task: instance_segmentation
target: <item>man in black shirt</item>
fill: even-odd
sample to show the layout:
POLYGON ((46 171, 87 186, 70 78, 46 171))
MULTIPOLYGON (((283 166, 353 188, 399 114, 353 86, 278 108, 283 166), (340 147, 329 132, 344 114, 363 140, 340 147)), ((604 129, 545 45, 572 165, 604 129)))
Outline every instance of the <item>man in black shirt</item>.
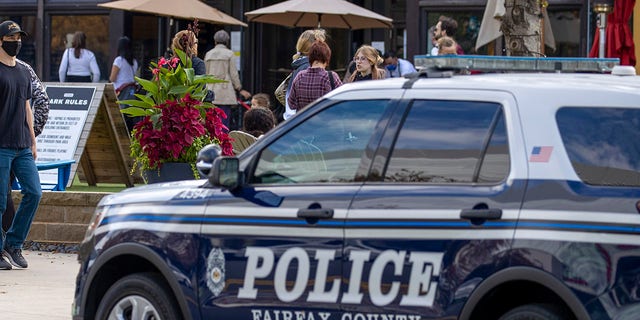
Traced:
POLYGON ((12 169, 23 188, 23 198, 15 216, 14 221, 4 237, 0 237, 0 245, 4 257, 0 257, 0 270, 9 270, 13 265, 20 268, 27 268, 28 264, 21 252, 22 247, 30 228, 42 194, 38 173, 35 163, 36 155, 36 141, 33 126, 33 117, 29 101, 32 94, 29 70, 24 65, 17 63, 16 57, 21 47, 21 37, 26 34, 17 23, 8 20, 0 23, 0 96, 4 98, 0 100, 0 215, 4 213, 6 206, 6 197, 10 173, 12 169), (4 258, 8 259, 9 263, 4 258))
MULTIPOLYGON (((32 92, 32 98, 30 102, 33 109, 33 113, 34 119, 33 124, 36 138, 43 130, 48 118, 50 108, 49 103, 49 98, 41 81, 31 66, 25 62, 18 59, 16 59, 17 63, 24 65, 28 69, 30 73, 32 92)), ((2 230, 5 234, 11 226, 15 213, 15 208, 11 196, 12 196, 11 187, 9 187, 7 195, 7 201, 6 208, 2 217, 2 230)), ((9 184, 11 185, 11 181, 14 179, 12 173, 9 184)))

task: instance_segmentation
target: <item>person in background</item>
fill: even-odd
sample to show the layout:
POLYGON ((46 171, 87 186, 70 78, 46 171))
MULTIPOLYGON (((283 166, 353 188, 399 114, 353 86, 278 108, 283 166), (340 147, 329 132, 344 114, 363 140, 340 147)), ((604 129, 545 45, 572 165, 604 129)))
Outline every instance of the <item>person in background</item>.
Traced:
MULTIPOLYGON (((118 56, 114 60, 109 78, 108 80, 112 82, 119 100, 130 100, 135 98, 136 84, 135 77, 138 73, 138 62, 133 56, 133 52, 130 39, 125 36, 119 39, 117 52, 118 56)), ((141 117, 132 117, 128 115, 125 115, 125 123, 129 132, 133 131, 133 126, 139 121, 141 120, 141 117)), ((128 105, 120 104, 120 108, 123 109, 128 107, 128 105)))
POLYGON ((441 37, 438 41, 438 55, 456 55, 457 53, 457 44, 455 40, 453 38, 444 36, 446 37, 441 37))
POLYGON ((213 104, 222 109, 228 118, 223 119, 223 123, 230 130, 238 130, 241 126, 242 112, 242 108, 238 106, 238 101, 236 95, 236 90, 245 99, 251 98, 251 93, 243 89, 236 66, 234 52, 228 48, 230 37, 226 31, 221 30, 214 33, 214 39, 215 47, 207 52, 205 56, 206 73, 220 79, 228 81, 224 83, 209 84, 208 88, 214 92, 213 104))
POLYGON ((436 26, 434 25, 430 27, 428 31, 429 39, 431 43, 432 46, 430 51, 430 55, 435 56, 439 55, 438 54, 438 47, 437 40, 435 36, 435 30, 436 26))
POLYGON ((22 45, 22 36, 27 35, 16 22, 8 20, 0 23, 0 95, 4 98, 0 99, 0 196, 0 216, 4 213, 6 206, 6 195, 9 184, 10 172, 13 171, 21 184, 23 197, 14 218, 5 236, 0 236, 0 246, 4 257, 0 257, 0 270, 11 270, 13 265, 20 268, 27 268, 28 264, 21 251, 39 204, 42 194, 38 172, 35 162, 37 152, 32 110, 29 101, 32 97, 31 78, 29 70, 22 64, 18 63, 16 57, 22 45))
POLYGON ((328 45, 323 41, 315 41, 310 48, 308 56, 310 67, 299 72, 293 80, 291 86, 291 91, 288 95, 287 102, 291 109, 298 112, 317 99, 332 90, 342 85, 338 75, 334 71, 329 72, 325 69, 330 61, 331 55, 331 51, 328 45))
POLYGON ((362 45, 356 52, 353 59, 356 64, 356 71, 350 76, 349 82, 352 82, 366 80, 377 80, 386 78, 385 70, 379 67, 383 64, 383 59, 379 56, 378 50, 371 46, 367 45, 362 45))
POLYGON ((196 35, 193 31, 189 30, 182 30, 177 33, 173 38, 171 48, 174 53, 176 48, 184 52, 192 61, 192 67, 194 70, 195 75, 202 75, 206 74, 206 68, 204 60, 203 60, 197 56, 198 52, 198 40, 196 35))
POLYGON ((243 131, 252 135, 257 138, 261 137, 276 126, 277 122, 273 113, 270 109, 264 107, 256 106, 258 107, 253 107, 244 114, 243 121, 243 131))
MULTIPOLYGON (((199 29, 196 21, 193 25, 189 25, 189 29, 178 32, 173 38, 171 48, 171 56, 175 57, 175 49, 178 49, 184 52, 191 60, 195 75, 206 75, 206 66, 204 60, 198 57, 198 38, 199 29)), ((211 90, 209 88, 207 94, 204 100, 206 102, 213 102, 215 93, 211 90)))
POLYGON ((86 48, 86 36, 82 31, 77 31, 73 37, 71 48, 66 49, 62 57, 58 72, 59 76, 60 82, 98 82, 100 79, 100 71, 94 53, 86 48))
POLYGON ((270 95, 266 93, 258 93, 253 96, 251 102, 251 108, 259 106, 261 107, 265 107, 272 111, 273 115, 274 115, 276 120, 276 125, 284 121, 283 115, 285 111, 285 107, 279 103, 272 104, 270 95))
MULTIPOLYGON (((30 74, 31 88, 32 92, 31 105, 33 109, 33 124, 35 137, 38 137, 42 132, 48 118, 50 108, 49 105, 49 98, 41 81, 36 74, 32 67, 22 60, 16 59, 16 62, 22 65, 28 69, 30 74)), ((11 194, 11 183, 14 179, 13 171, 10 176, 5 213, 2 216, 2 232, 6 233, 9 229, 13 221, 15 214, 15 208, 11 194)))
POLYGON ((293 81, 296 77, 298 73, 309 68, 310 64, 308 55, 311 47, 316 41, 325 42, 327 37, 326 31, 323 29, 310 29, 304 31, 299 37, 296 44, 296 54, 293 55, 291 65, 293 71, 286 92, 286 96, 285 111, 283 115, 284 120, 288 119, 296 113, 296 110, 292 109, 289 103, 288 97, 289 97, 293 81))
POLYGON ((354 60, 352 58, 350 62, 349 62, 345 68, 346 71, 345 72, 343 79, 342 78, 343 83, 348 83, 351 76, 355 71, 356 69, 356 64, 354 60))
POLYGON ((417 72, 417 71, 412 63, 404 59, 398 57, 394 51, 387 51, 383 56, 384 63, 386 70, 386 78, 395 77, 401 77, 407 74, 417 72))
POLYGON ((264 93, 257 93, 252 96, 251 101, 251 108, 258 107, 264 107, 268 109, 272 109, 271 108, 270 98, 268 94, 264 93))
MULTIPOLYGON (((437 41, 442 37, 450 37, 455 40, 454 37, 457 31, 458 27, 458 23, 452 18, 445 16, 440 16, 439 20, 435 27, 434 32, 434 37, 437 41)), ((460 45, 456 43, 456 54, 463 56, 464 52, 460 45)))

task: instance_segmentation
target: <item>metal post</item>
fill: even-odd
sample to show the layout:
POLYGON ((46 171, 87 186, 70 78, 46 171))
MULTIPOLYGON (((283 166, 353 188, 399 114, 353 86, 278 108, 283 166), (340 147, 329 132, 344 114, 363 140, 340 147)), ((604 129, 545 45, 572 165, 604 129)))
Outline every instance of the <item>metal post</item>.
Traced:
POLYGON ((598 14, 598 18, 599 40, 600 38, 599 45, 599 58, 604 58, 605 56, 606 44, 606 13, 600 13, 598 14))
POLYGON ((599 32, 599 58, 605 58, 606 46, 606 29, 607 15, 613 11, 613 0, 593 0, 593 11, 598 14, 597 19, 597 25, 599 32))

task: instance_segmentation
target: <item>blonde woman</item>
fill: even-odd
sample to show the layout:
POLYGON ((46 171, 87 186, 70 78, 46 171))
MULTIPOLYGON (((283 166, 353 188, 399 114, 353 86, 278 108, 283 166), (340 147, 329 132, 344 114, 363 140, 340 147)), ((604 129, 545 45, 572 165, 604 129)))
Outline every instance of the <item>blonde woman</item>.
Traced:
POLYGON ((196 35, 193 31, 187 30, 182 30, 177 33, 173 38, 171 48, 174 53, 176 48, 178 49, 186 53, 186 54, 192 61, 192 67, 196 75, 202 75, 206 74, 206 69, 204 61, 197 56, 198 52, 198 40, 196 35))
POLYGON ((296 54, 293 54, 291 66, 293 71, 286 92, 286 98, 285 111, 283 115, 284 120, 286 120, 295 114, 296 110, 291 109, 287 100, 290 92, 293 81, 299 72, 310 67, 308 56, 310 48, 315 41, 325 42, 327 36, 325 30, 321 29, 310 29, 303 32, 299 37, 296 44, 296 54))
POLYGON ((352 82, 366 80, 372 80, 385 79, 386 75, 385 70, 381 66, 383 61, 378 52, 374 47, 367 45, 362 45, 356 52, 353 59, 356 65, 356 69, 350 77, 349 82, 352 82))

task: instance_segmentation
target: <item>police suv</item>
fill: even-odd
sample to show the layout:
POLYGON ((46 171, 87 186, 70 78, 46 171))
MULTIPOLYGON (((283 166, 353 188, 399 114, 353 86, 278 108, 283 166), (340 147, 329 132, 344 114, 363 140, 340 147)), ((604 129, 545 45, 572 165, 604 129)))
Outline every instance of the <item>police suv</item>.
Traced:
POLYGON ((134 188, 105 197, 98 206, 81 247, 73 319, 404 320, 439 319, 640 319, 640 76, 623 76, 624 72, 600 73, 493 73, 470 75, 431 69, 403 78, 345 84, 323 97, 257 141, 237 157, 216 157, 215 146, 203 151, 198 167, 209 174, 206 180, 163 183, 134 188))

